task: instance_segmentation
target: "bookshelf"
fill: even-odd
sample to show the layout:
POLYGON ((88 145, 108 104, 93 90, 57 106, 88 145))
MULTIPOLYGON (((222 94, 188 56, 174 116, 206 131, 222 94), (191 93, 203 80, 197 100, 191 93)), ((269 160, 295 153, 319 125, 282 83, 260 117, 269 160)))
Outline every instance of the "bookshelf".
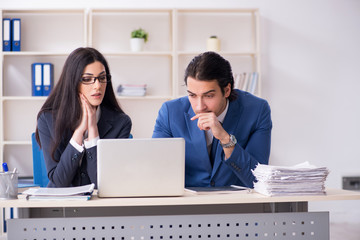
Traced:
POLYGON ((261 82, 259 38, 259 9, 73 9, 55 10, 49 9, 33 10, 18 10, 4 9, 0 11, 1 18, 21 18, 21 52, 1 52, 0 61, 1 66, 0 73, 0 109, 1 113, 0 120, 0 163, 6 161, 11 169, 16 166, 22 176, 32 176, 31 133, 35 130, 37 113, 47 97, 31 97, 31 63, 36 62, 50 62, 54 64, 54 80, 56 84, 67 56, 75 48, 88 46, 96 48, 105 55, 110 67, 115 93, 119 84, 147 84, 147 95, 143 97, 117 97, 122 108, 132 118, 133 124, 132 133, 134 137, 151 137, 153 128, 158 111, 163 102, 186 95, 183 79, 184 70, 191 59, 199 53, 206 51, 206 39, 212 35, 217 35, 221 42, 220 54, 230 61, 234 73, 249 72, 258 72, 260 76, 255 94, 261 97, 261 82), (140 27, 150 34, 143 52, 130 52, 130 35, 131 31, 140 27))

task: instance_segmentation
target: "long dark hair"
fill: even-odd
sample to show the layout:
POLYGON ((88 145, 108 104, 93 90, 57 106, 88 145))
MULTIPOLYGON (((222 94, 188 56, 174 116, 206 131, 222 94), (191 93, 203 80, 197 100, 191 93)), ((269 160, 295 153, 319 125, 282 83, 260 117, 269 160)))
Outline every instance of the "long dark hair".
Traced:
MULTIPOLYGON (((52 144, 52 152, 51 156, 55 161, 55 151, 64 137, 65 134, 74 132, 76 128, 80 123, 82 116, 82 112, 81 103, 79 95, 79 87, 81 83, 81 77, 86 66, 97 61, 98 61, 104 65, 106 73, 110 75, 110 71, 106 60, 100 52, 93 48, 77 48, 70 54, 66 60, 58 82, 45 102, 38 114, 37 119, 45 112, 50 112, 52 113, 55 138, 52 144)), ((103 106, 115 111, 123 112, 118 103, 115 96, 112 85, 110 80, 107 84, 103 100, 100 106, 103 106)), ((41 145, 38 129, 38 126, 36 129, 36 139, 41 148, 41 145)))
POLYGON ((187 86, 187 78, 191 77, 197 80, 204 81, 208 81, 217 80, 219 86, 224 96, 224 89, 228 86, 229 82, 231 86, 231 92, 228 98, 230 102, 231 101, 235 100, 237 96, 236 92, 234 90, 234 80, 232 71, 230 63, 228 61, 218 54, 210 51, 211 52, 205 52, 193 58, 187 67, 185 71, 184 81, 187 86))

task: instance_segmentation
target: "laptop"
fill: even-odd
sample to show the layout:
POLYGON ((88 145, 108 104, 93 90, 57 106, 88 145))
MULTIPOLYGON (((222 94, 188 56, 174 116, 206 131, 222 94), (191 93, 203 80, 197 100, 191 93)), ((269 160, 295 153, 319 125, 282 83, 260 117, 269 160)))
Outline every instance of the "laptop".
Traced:
POLYGON ((98 197, 140 197, 163 196, 179 196, 184 194, 185 178, 185 140, 182 138, 149 138, 145 139, 99 139, 97 145, 97 163, 98 197))

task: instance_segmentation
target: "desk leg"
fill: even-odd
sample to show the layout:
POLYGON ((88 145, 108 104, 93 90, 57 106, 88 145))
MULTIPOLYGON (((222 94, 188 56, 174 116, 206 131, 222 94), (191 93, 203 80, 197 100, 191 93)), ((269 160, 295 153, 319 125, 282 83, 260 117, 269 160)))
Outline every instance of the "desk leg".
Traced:
POLYGON ((289 202, 287 203, 272 203, 264 204, 264 212, 276 213, 281 212, 307 212, 308 210, 308 202, 289 202), (265 208, 268 207, 270 208, 265 208))

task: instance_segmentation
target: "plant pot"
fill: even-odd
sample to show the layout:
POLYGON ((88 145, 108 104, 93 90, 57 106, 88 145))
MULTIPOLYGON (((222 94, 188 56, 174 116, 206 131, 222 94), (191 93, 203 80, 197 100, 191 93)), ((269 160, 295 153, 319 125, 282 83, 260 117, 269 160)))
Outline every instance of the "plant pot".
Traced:
POLYGON ((130 41, 131 51, 136 52, 138 52, 143 51, 145 42, 143 38, 131 38, 130 41))
POLYGON ((218 52, 220 51, 220 40, 217 38, 208 38, 207 41, 207 51, 211 51, 218 52))

